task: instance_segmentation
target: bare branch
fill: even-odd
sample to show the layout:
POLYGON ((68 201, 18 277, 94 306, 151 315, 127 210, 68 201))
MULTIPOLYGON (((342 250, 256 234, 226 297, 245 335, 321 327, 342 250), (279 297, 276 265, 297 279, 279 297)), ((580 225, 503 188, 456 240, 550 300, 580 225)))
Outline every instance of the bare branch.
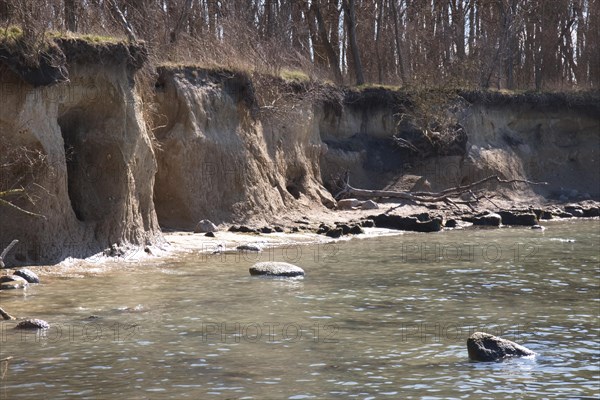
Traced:
POLYGON ((416 202, 431 203, 439 202, 443 201, 452 203, 451 197, 457 197, 462 194, 471 192, 472 188, 494 180, 500 183, 506 184, 517 183, 526 183, 532 185, 544 185, 548 183, 544 182, 536 182, 520 179, 505 180, 500 178, 496 175, 493 175, 468 185, 458 186, 449 188, 440 192, 418 192, 414 193, 406 192, 379 190, 370 190, 354 188, 346 180, 346 187, 334 197, 338 199, 346 195, 354 197, 367 198, 379 197, 386 198, 394 198, 412 201, 416 202))

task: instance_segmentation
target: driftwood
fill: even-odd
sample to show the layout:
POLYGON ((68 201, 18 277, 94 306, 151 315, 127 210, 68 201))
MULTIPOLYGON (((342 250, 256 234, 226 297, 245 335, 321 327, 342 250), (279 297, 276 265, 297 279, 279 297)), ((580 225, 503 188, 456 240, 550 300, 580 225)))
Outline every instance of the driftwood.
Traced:
POLYGON ((8 370, 8 363, 13 357, 11 356, 10 356, 0 359, 0 378, 2 381, 5 377, 8 370))
POLYGON ((3 261, 6 256, 8 253, 19 241, 15 239, 4 249, 0 255, 0 269, 5 267, 5 265, 3 261))
POLYGON ((0 316, 5 320, 13 320, 17 319, 15 317, 11 315, 6 312, 0 307, 0 316))
POLYGON ((406 192, 383 190, 370 190, 354 188, 350 185, 348 176, 346 176, 345 187, 335 196, 336 200, 343 197, 372 198, 376 197, 383 198, 392 198, 418 202, 429 203, 444 202, 455 205, 458 204, 468 204, 479 201, 480 199, 484 198, 491 202, 490 197, 484 195, 476 196, 472 191, 472 189, 490 181, 494 181, 505 184, 518 183, 524 183, 532 185, 546 185, 548 182, 536 182, 520 179, 505 180, 496 175, 493 175, 467 185, 452 187, 439 192, 406 192), (465 193, 471 193, 474 197, 473 201, 461 202, 456 200, 452 200, 451 197, 457 197, 465 193))

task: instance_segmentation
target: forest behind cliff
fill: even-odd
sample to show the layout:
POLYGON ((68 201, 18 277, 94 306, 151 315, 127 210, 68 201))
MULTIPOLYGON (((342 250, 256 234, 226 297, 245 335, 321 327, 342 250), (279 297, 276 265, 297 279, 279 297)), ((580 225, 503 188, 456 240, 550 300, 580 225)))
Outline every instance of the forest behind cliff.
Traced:
POLYGON ((146 41, 152 59, 158 62, 189 63, 325 79, 341 84, 381 84, 411 86, 445 86, 477 88, 554 90, 598 88, 600 81, 600 59, 598 50, 600 22, 600 0, 261 0, 0 0, 0 27, 19 26, 28 42, 33 43, 47 32, 69 33, 124 37, 132 41, 146 41))

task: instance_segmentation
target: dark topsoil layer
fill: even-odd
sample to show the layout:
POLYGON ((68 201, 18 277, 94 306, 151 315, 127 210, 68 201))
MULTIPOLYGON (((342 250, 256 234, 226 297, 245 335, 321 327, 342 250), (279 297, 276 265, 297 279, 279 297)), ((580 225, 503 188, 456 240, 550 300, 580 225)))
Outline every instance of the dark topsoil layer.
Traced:
POLYGON ((21 38, 14 40, 4 40, 0 39, 0 68, 2 64, 15 73, 26 82, 34 87, 45 86, 68 81, 69 77, 68 64, 90 64, 97 65, 126 64, 128 70, 132 73, 141 68, 148 58, 147 49, 143 43, 131 44, 124 42, 104 42, 96 43, 85 39, 73 38, 52 38, 32 45, 27 43, 21 38))
MULTIPOLYGON (((124 41, 104 41, 96 42, 83 38, 73 38, 55 37, 30 45, 21 37, 14 39, 5 39, 0 36, 0 66, 4 65, 34 87, 50 85, 68 80, 68 64, 125 64, 132 74, 148 61, 148 50, 143 42, 131 43, 124 41)), ((401 112, 414 106, 414 95, 420 91, 412 89, 401 89, 397 90, 380 87, 354 88, 336 86, 313 81, 291 81, 272 76, 259 75, 223 68, 205 68, 197 66, 157 66, 158 77, 157 88, 161 85, 161 76, 171 73, 182 74, 192 83, 201 84, 208 80, 225 84, 225 89, 238 95, 240 99, 250 104, 257 104, 253 81, 260 80, 261 84, 276 86, 286 91, 300 96, 304 93, 315 93, 316 88, 319 94, 315 99, 321 101, 326 110, 339 114, 343 106, 368 112, 381 108, 392 109, 393 112, 401 112)), ((471 103, 500 106, 509 105, 524 105, 549 109, 571 109, 600 114, 600 91, 539 92, 508 93, 483 90, 443 90, 431 89, 429 94, 438 92, 445 98, 461 97, 471 103)))

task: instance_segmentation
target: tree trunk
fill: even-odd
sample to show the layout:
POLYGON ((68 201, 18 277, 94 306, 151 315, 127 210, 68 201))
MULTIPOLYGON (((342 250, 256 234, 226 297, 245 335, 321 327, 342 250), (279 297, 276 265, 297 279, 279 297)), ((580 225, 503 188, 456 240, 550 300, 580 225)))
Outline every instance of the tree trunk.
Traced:
POLYGON ((65 25, 66 29, 72 32, 76 32, 77 30, 76 17, 77 13, 76 6, 76 0, 64 0, 64 5, 65 25))
POLYGON ((187 19, 188 19, 188 15, 191 9, 192 3, 193 0, 186 0, 180 15, 174 27, 170 33, 170 43, 174 43, 177 41, 179 34, 183 28, 187 19))
POLYGON ((364 75, 360 56, 359 47, 357 42, 356 31, 355 4, 354 0, 343 0, 343 5, 345 13, 345 20, 348 27, 348 38, 349 40, 353 58, 356 77, 356 84, 361 85, 365 83, 364 75))
POLYGON ((109 0, 109 4, 112 11, 116 19, 122 26, 125 31, 129 41, 136 43, 137 39, 132 27, 131 26, 120 9, 115 0, 109 0))
POLYGON ((401 43, 401 39, 399 29, 399 17, 396 2, 395 0, 390 0, 390 6, 392 10, 393 18, 396 50, 398 61, 398 66, 402 83, 405 85, 409 84, 408 77, 406 73, 406 68, 404 62, 404 57, 402 48, 401 43))
POLYGON ((329 68, 333 71, 335 79, 338 84, 342 82, 341 72, 339 66, 339 61, 338 56, 335 50, 331 44, 328 38, 326 26, 321 12, 320 7, 316 1, 312 5, 313 10, 316 17, 317 25, 317 29, 319 33, 319 40, 325 51, 329 64, 329 68))

